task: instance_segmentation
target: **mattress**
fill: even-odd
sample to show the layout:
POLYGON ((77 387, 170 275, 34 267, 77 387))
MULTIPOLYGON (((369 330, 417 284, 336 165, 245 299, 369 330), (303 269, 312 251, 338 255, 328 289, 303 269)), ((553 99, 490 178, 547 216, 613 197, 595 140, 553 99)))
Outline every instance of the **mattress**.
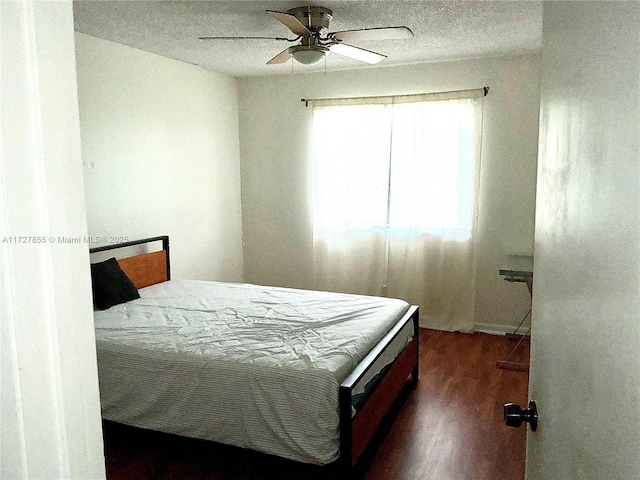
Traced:
MULTIPOLYGON (((409 306, 406 302, 395 299, 238 284, 182 280, 173 280, 139 290, 141 298, 94 314, 102 412, 104 418, 126 424, 248 448, 308 463, 327 464, 339 457, 339 424, 338 395, 339 385, 371 349, 404 314, 409 306)), ((411 321, 394 343, 397 351, 387 354, 385 362, 392 361, 414 334, 411 321)))

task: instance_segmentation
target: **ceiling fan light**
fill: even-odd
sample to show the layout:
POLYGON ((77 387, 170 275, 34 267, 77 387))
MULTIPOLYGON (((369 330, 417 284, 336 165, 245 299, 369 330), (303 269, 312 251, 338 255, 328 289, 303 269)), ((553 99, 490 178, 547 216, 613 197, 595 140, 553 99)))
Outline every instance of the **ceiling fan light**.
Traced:
POLYGON ((316 64, 323 60, 329 52, 328 48, 316 45, 310 46, 299 45, 299 46, 290 47, 289 52, 297 62, 307 65, 311 65, 316 64))

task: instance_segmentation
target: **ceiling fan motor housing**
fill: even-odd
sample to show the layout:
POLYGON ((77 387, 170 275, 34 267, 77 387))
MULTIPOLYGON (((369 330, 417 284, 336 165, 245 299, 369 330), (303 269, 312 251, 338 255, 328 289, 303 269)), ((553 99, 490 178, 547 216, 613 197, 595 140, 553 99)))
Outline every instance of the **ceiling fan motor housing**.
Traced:
POLYGON ((287 14, 292 15, 313 33, 321 33, 321 30, 328 31, 329 25, 332 18, 332 11, 328 8, 317 6, 305 6, 293 8, 287 11, 287 14))
POLYGON ((288 49, 289 53, 299 62, 304 64, 311 65, 319 62, 329 54, 330 50, 321 43, 323 37, 327 36, 329 24, 332 18, 332 11, 326 8, 317 6, 305 6, 289 9, 286 14, 293 16, 311 32, 311 35, 306 35, 301 38, 301 43, 288 49))

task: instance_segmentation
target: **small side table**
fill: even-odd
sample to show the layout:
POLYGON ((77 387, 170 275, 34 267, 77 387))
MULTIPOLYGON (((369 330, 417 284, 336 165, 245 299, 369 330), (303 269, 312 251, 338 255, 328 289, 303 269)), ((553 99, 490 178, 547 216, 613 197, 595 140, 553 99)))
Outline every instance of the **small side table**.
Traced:
MULTIPOLYGON (((504 263, 504 266, 499 269, 499 275, 504 276, 505 281, 514 282, 521 282, 526 284, 531 297, 533 290, 533 256, 529 255, 509 255, 504 263)), ((521 371, 529 371, 529 365, 527 364, 510 361, 510 358, 531 330, 530 324, 527 332, 521 335, 516 334, 525 321, 531 314, 531 307, 512 334, 507 334, 508 336, 519 338, 517 345, 511 351, 506 360, 496 362, 497 367, 503 369, 521 371)))

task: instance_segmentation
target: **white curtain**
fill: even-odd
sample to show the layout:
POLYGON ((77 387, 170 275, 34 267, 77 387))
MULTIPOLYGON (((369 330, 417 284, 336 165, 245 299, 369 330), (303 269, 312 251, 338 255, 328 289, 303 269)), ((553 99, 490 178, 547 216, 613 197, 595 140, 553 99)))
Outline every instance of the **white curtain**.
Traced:
POLYGON ((396 297, 421 306, 421 325, 446 330, 472 331, 474 324, 474 237, 480 158, 481 120, 481 99, 457 99, 453 100, 334 106, 314 106, 313 117, 314 265, 315 287, 319 289, 396 297))
POLYGON ((313 141, 314 163, 313 175, 314 191, 314 271, 315 289, 376 295, 382 295, 387 273, 387 229, 391 128, 391 110, 389 105, 363 105, 351 107, 328 107, 314 108, 313 123, 313 141))

